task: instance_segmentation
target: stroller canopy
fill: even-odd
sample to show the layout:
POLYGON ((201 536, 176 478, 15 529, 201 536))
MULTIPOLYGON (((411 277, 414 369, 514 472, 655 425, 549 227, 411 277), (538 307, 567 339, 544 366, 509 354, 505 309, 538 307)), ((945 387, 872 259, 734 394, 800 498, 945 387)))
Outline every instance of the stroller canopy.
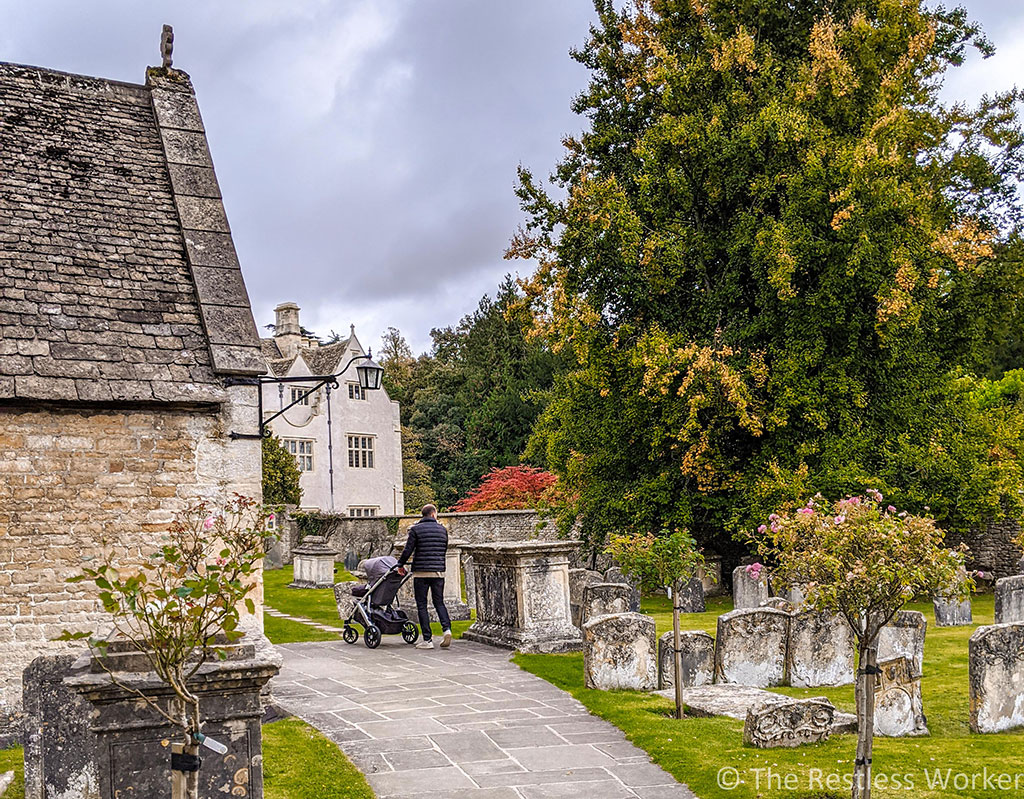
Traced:
POLYGON ((395 557, 388 555, 369 559, 364 561, 362 565, 365 570, 368 584, 372 585, 380 579, 392 568, 397 565, 398 561, 395 557))

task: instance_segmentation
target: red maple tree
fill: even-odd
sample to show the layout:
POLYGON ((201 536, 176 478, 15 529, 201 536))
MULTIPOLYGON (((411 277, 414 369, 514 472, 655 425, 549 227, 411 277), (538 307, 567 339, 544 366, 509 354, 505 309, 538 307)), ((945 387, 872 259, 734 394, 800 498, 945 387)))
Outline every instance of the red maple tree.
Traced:
POLYGON ((540 469, 526 466, 511 466, 492 470, 482 479, 480 485, 454 506, 453 510, 459 512, 493 510, 532 509, 551 501, 557 481, 557 476, 540 469))

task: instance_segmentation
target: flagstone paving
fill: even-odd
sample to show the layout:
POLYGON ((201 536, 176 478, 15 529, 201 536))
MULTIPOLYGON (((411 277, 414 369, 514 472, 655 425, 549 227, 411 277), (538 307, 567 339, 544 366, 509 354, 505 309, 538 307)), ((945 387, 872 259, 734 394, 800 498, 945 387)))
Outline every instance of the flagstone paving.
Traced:
POLYGON ((579 796, 591 799, 695 799, 695 795, 655 764, 614 726, 592 715, 570 695, 511 664, 509 653, 479 644, 455 640, 449 650, 417 650, 395 637, 386 637, 376 651, 339 641, 279 645, 285 664, 271 685, 277 705, 311 724, 333 740, 364 773, 378 797, 413 797, 420 799, 568 799, 579 796))

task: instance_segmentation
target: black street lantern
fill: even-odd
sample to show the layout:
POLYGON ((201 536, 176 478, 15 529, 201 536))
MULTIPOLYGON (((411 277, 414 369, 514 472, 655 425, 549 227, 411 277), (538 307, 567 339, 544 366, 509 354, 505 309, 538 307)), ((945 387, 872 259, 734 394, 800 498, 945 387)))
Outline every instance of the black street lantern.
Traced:
POLYGON ((372 350, 360 364, 356 366, 359 384, 363 390, 377 390, 381 388, 382 375, 384 370, 380 365, 372 360, 372 350))

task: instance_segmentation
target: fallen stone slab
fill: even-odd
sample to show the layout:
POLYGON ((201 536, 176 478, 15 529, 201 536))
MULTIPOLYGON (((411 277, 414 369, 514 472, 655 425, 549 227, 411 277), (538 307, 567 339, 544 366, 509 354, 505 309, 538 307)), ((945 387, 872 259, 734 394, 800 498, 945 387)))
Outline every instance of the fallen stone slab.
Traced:
MULTIPOLYGON (((792 698, 754 687, 731 684, 716 684, 683 689, 683 701, 686 706, 688 715, 703 717, 725 716, 745 722, 749 708, 765 704, 775 704, 791 702, 792 698)), ((856 715, 835 711, 832 734, 856 733, 856 715)), ((674 701, 675 696, 674 689, 657 691, 657 695, 663 696, 674 701)), ((823 697, 811 697, 815 701, 829 701, 823 697)))
POLYGON ((785 748, 822 742, 828 739, 833 731, 836 709, 830 702, 817 699, 790 699, 789 701, 771 702, 749 708, 745 719, 743 739, 744 744, 758 748, 785 748))

